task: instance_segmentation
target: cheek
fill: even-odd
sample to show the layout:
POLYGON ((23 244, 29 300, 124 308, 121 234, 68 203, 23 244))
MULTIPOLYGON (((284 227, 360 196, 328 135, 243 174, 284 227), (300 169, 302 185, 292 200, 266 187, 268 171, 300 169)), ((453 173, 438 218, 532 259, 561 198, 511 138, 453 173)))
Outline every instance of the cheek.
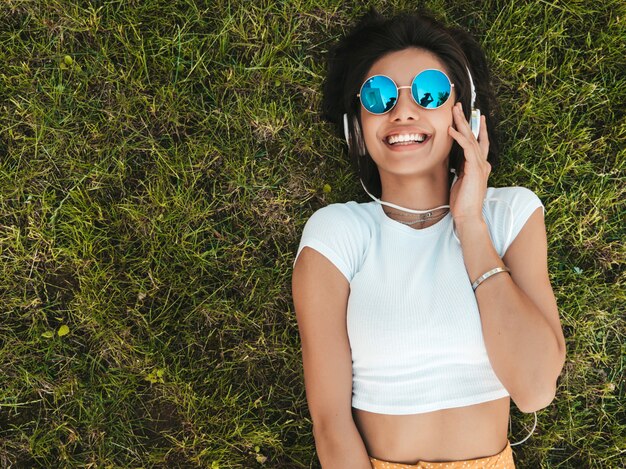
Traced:
POLYGON ((448 129, 451 125, 454 129, 454 121, 451 110, 444 112, 439 116, 437 121, 438 123, 438 127, 447 137, 451 138, 448 133, 448 129))
POLYGON ((376 134, 378 126, 376 124, 376 120, 375 116, 362 112, 361 117, 362 129, 363 136, 366 144, 370 145, 375 144, 377 138, 376 134))
POLYGON ((453 112, 451 106, 441 113, 440 120, 443 124, 444 125, 449 126, 453 124, 454 120, 453 112))

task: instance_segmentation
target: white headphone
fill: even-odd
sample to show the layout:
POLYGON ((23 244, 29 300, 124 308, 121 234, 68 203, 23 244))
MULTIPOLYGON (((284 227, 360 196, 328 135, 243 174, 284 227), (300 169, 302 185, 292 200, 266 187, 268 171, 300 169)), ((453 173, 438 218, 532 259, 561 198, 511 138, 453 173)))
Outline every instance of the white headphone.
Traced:
POLYGON ((466 67, 470 82, 471 88, 471 108, 470 125, 472 132, 476 138, 478 138, 480 127, 480 118, 481 114, 479 109, 475 107, 476 93, 470 70, 466 67))

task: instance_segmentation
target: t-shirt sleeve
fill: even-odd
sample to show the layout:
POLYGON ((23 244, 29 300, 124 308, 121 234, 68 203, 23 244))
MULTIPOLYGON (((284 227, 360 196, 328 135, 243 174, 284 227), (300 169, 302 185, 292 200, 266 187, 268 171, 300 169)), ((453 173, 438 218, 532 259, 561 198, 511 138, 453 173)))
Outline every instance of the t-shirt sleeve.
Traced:
POLYGON ((299 246, 294 261, 294 267, 300 253, 305 246, 311 247, 326 257, 350 282, 357 271, 362 255, 363 228, 350 209, 342 204, 331 204, 316 211, 307 221, 304 227, 299 246))
POLYGON ((494 246, 501 257, 503 257, 507 250, 520 232, 527 221, 532 214, 538 207, 542 207, 542 212, 545 216, 545 207, 540 199, 532 190, 522 187, 508 187, 498 189, 488 198, 484 206, 484 210, 490 229, 490 233, 494 246))

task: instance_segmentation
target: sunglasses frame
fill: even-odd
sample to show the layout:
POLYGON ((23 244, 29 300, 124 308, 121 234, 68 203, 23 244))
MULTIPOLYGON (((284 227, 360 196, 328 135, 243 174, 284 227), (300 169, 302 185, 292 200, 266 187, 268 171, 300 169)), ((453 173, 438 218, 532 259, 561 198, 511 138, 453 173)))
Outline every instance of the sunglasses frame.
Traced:
POLYGON ((416 74, 411 81, 411 85, 403 86, 398 86, 392 78, 382 74, 373 75, 365 79, 360 88, 359 93, 355 96, 357 96, 362 107, 371 114, 379 116, 387 113, 394 109, 399 99, 399 93, 401 89, 412 88, 416 78, 426 71, 437 71, 444 75, 450 85, 450 93, 447 99, 440 105, 434 108, 425 107, 418 103, 413 95, 412 90, 410 94, 412 99, 420 108, 428 110, 434 110, 443 106, 450 98, 454 85, 446 73, 437 69, 425 69, 416 74), (379 76, 384 77, 390 80, 396 88, 397 92, 397 97, 392 107, 381 113, 375 113, 367 109, 363 103, 361 96, 363 88, 368 81, 379 76))

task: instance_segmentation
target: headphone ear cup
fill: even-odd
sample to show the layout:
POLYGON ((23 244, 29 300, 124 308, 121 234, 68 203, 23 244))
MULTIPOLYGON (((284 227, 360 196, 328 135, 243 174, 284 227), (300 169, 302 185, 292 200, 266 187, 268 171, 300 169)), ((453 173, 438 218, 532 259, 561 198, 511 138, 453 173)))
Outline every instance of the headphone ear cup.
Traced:
POLYGON ((470 83, 471 89, 471 104, 470 127, 472 132, 477 139, 480 129, 480 116, 481 114, 479 109, 475 108, 476 96, 476 91, 471 72, 469 68, 470 67, 466 67, 470 83))
POLYGON ((479 133, 480 129, 480 118, 481 114, 479 109, 473 109, 471 113, 470 121, 470 125, 472 133, 474 134, 475 138, 478 138, 479 133))

